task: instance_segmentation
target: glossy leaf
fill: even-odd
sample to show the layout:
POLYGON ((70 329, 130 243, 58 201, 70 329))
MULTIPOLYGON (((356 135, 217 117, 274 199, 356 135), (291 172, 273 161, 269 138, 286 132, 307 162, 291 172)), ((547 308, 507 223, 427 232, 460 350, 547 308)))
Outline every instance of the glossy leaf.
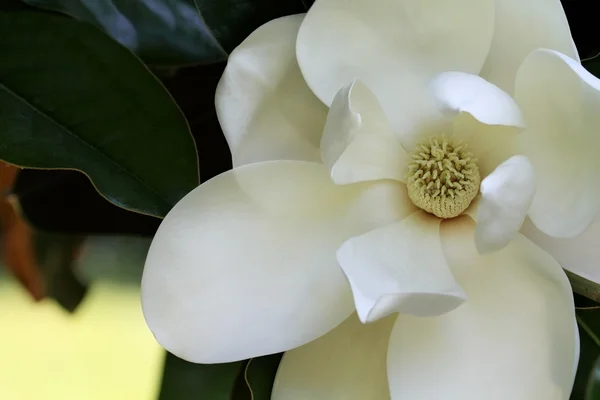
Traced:
POLYGON ((229 53, 247 37, 250 33, 263 24, 271 20, 282 16, 307 12, 310 1, 302 0, 195 0, 204 20, 222 47, 229 53))
POLYGON ((595 302, 600 301, 600 284, 582 277, 572 272, 565 270, 566 275, 569 279, 573 292, 583 296, 595 302))
POLYGON ((156 231, 161 220, 157 218, 137 213, 131 212, 116 206, 103 198, 93 186, 89 179, 77 171, 61 170, 35 170, 31 169, 22 171, 19 175, 13 189, 13 199, 18 202, 21 212, 30 224, 37 229, 49 232, 77 234, 131 234, 152 237, 156 231))
POLYGON ((185 64, 199 61, 212 62, 226 59, 227 54, 210 31, 205 25, 193 0, 120 0, 110 1, 88 0, 23 0, 30 5, 62 12, 84 21, 91 22, 105 31, 113 38, 139 55, 145 61, 152 64, 185 64))
POLYGON ((216 87, 225 67, 225 63, 206 65, 183 68, 179 69, 173 76, 163 77, 162 81, 184 113, 189 124, 196 143, 199 156, 201 181, 205 181, 231 168, 231 155, 217 118, 214 98, 216 87))
POLYGON ((199 183, 196 153, 194 143, 182 114, 163 87, 131 53, 90 25, 61 16, 37 12, 0 13, 0 126, 0 159, 23 167, 73 169, 84 171, 108 200, 121 207, 156 216, 164 216, 175 203, 199 183))
POLYGON ((193 364, 178 358, 170 353, 166 354, 159 400, 196 400, 200 399, 221 400, 231 400, 237 378, 243 367, 243 361, 223 364, 212 364, 208 365, 200 364, 193 364))
MULTIPOLYGON (((18 176, 14 190, 22 211, 32 225, 39 229, 56 232, 107 234, 138 234, 148 236, 153 236, 161 220, 136 213, 129 212, 110 203, 100 196, 86 177, 73 171, 24 170, 18 176)), ((159 71, 162 82, 180 107, 189 123, 199 153, 201 181, 205 181, 231 168, 231 156, 225 139, 216 116, 214 101, 214 92, 226 63, 220 63, 181 68, 170 74, 159 71)))
POLYGON ((145 62, 155 65, 178 65, 196 63, 210 63, 226 60, 228 54, 246 37, 254 30, 265 22, 278 17, 306 11, 310 0, 139 0, 115 0, 109 1, 87 0, 22 0, 31 5, 64 13, 81 20, 93 23, 119 42, 138 54, 145 62))

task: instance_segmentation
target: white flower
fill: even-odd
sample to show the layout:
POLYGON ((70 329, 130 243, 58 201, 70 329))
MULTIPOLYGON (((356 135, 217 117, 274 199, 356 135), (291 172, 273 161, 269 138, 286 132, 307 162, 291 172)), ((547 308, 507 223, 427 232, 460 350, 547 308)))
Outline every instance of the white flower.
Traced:
MULTIPOLYGON (((250 35, 231 55, 216 94, 217 113, 237 167, 201 185, 178 203, 161 224, 148 254, 142 284, 143 311, 149 326, 162 346, 182 358, 199 363, 222 363, 286 350, 273 390, 273 399, 547 399, 568 399, 572 385, 579 349, 571 288, 558 262, 519 231, 529 211, 526 233, 540 243, 582 233, 593 221, 598 211, 599 170, 600 84, 580 66, 560 3, 549 0, 317 0, 307 15, 290 16, 269 22, 250 35)), ((548 247, 569 268, 571 258, 548 247)))

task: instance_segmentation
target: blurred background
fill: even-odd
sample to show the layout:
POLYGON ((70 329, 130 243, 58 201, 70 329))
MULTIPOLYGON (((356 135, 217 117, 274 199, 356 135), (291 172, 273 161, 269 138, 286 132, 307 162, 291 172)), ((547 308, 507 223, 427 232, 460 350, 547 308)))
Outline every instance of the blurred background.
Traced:
POLYGON ((0 399, 9 400, 34 399, 152 399, 158 397, 164 354, 145 325, 141 312, 139 297, 139 281, 149 239, 132 237, 89 237, 82 248, 73 270, 82 283, 94 282, 73 314, 58 304, 56 300, 47 297, 36 304, 15 278, 6 272, 0 273, 0 361, 0 399))

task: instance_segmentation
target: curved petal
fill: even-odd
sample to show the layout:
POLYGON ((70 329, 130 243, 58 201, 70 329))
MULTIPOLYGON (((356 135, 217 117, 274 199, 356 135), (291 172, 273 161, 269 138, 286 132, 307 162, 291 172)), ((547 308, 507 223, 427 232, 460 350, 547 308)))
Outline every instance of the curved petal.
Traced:
POLYGON ((535 191, 535 176, 532 165, 526 157, 519 155, 512 157, 503 163, 486 178, 481 183, 481 200, 479 204, 476 218, 477 226, 475 233, 475 243, 479 253, 485 253, 497 251, 505 247, 518 232, 527 216, 535 191))
POLYGON ((285 353, 279 367, 272 391, 271 400, 329 400, 333 399, 356 400, 386 400, 390 399, 386 373, 386 356, 389 335, 396 317, 392 316, 364 326, 354 314, 335 329, 314 341, 285 353))
POLYGON ((501 125, 488 125, 481 122, 476 119, 469 113, 464 113, 457 116, 453 121, 453 135, 466 143, 477 158, 477 164, 481 177, 484 178, 494 171, 501 163, 517 153, 518 146, 517 139, 522 128, 513 126, 501 125))
POLYGON ((520 137, 520 152, 529 158, 535 169, 537 180, 537 189, 529 215, 536 226, 548 235, 558 237, 572 237, 582 232, 590 225, 600 208, 600 180, 596 177, 600 167, 600 112, 600 81, 588 72, 577 62, 559 53, 548 50, 539 50, 533 52, 523 63, 517 74, 515 97, 522 110, 528 128, 520 137))
POLYGON ((434 98, 443 112, 453 115, 464 112, 471 114, 476 120, 488 125, 503 125, 519 127, 524 127, 524 122, 519 107, 510 95, 479 76, 462 72, 451 71, 439 74, 431 82, 430 89, 434 98))
POLYGON ((533 51, 540 48, 545 48, 558 51, 578 60, 578 56, 560 0, 495 0, 495 17, 493 41, 486 61, 480 74, 484 78, 510 94, 514 93, 514 84, 517 71, 523 60, 533 51))
POLYGON ((361 233, 379 223, 388 223, 403 217, 404 195, 385 183, 339 186, 331 182, 327 168, 321 164, 296 161, 276 161, 252 164, 226 172, 201 185, 181 200, 168 214, 157 231, 147 256, 142 282, 142 304, 146 321, 160 344, 179 357, 193 362, 210 363, 227 362, 287 350, 319 337, 347 318, 353 310, 351 292, 335 258, 336 249, 348 238, 361 233))
POLYGON ((539 246, 549 253, 566 269, 580 276, 596 283, 600 284, 600 265, 597 261, 600 260, 600 221, 594 222, 586 231, 574 238, 554 238, 547 235, 537 229, 528 218, 520 231, 539 246))
POLYGON ((392 398, 430 400, 444 399, 448 400, 567 399, 571 391, 577 359, 578 350, 573 299, 568 280, 557 261, 520 234, 503 250, 486 256, 479 256, 473 243, 473 223, 467 217, 443 223, 442 230, 444 249, 458 282, 463 286, 469 298, 465 304, 452 312, 436 318, 418 318, 403 315, 399 316, 392 331, 388 353, 388 376, 392 398))
POLYGON ((330 105, 339 89, 356 78, 361 79, 377 96, 395 131, 403 135, 413 134, 422 122, 429 119, 436 111, 427 94, 427 84, 436 73, 452 70, 478 74, 483 65, 492 39, 493 29, 493 0, 436 0, 424 2, 419 0, 319 0, 311 7, 299 31, 296 46, 297 58, 304 77, 312 90, 325 104, 330 105))
POLYGON ((267 160, 288 159, 314 161, 319 161, 318 145, 326 117, 327 109, 312 93, 304 81, 295 58, 295 42, 298 30, 305 15, 301 14, 284 17, 271 21, 260 27, 249 36, 230 54, 226 68, 216 90, 215 102, 218 118, 232 153, 234 166, 267 160))
POLYGON ((440 220, 423 211, 417 211, 403 220, 347 240, 337 252, 337 259, 351 286, 358 315, 363 323, 372 322, 396 312, 401 312, 421 316, 433 316, 447 313, 462 304, 466 295, 456 282, 449 269, 442 250, 439 230, 440 220))
POLYGON ((408 157, 399 140, 394 136, 388 121, 378 101, 371 91, 360 81, 356 80, 350 84, 342 88, 335 97, 328 115, 321 141, 321 153, 323 161, 331 168, 332 179, 338 184, 345 184, 371 180, 388 179, 404 181, 404 176, 407 172, 408 157))

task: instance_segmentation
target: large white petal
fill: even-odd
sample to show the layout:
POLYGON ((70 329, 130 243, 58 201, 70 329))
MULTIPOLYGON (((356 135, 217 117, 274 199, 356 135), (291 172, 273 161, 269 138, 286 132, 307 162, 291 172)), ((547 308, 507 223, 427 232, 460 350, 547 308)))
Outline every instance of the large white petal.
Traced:
POLYGON ((404 217, 405 194, 389 182, 337 186, 331 182, 327 168, 322 164, 294 161, 275 161, 252 164, 229 171, 204 183, 184 197, 168 214, 157 231, 147 256, 142 282, 142 304, 146 321, 160 344, 176 355, 189 361, 205 363, 227 362, 287 350, 319 337, 347 318, 354 309, 350 289, 335 257, 336 250, 348 238, 378 226, 404 217))
POLYGON ((337 252, 337 258, 350 283, 359 317, 363 322, 371 322, 387 316, 395 312, 402 312, 422 316, 430 316, 439 315, 453 310, 464 302, 465 294, 452 276, 442 250, 439 228, 441 220, 423 211, 417 211, 403 220, 347 240, 337 252))
POLYGON ((531 163, 522 154, 512 157, 503 163, 481 182, 481 200, 479 204, 476 218, 477 224, 475 235, 475 244, 480 253, 493 252, 505 247, 518 232, 523 224, 535 193, 535 175, 531 163))
POLYGON ((586 231, 574 238, 554 238, 547 235, 537 229, 528 218, 522 227, 521 232, 542 248, 549 253, 566 269, 589 280, 600 284, 600 221, 594 222, 586 231))
POLYGON ((249 36, 230 54, 226 68, 216 90, 215 102, 218 118, 232 153, 234 166, 266 160, 287 159, 314 161, 319 161, 318 145, 325 121, 327 109, 312 93, 304 81, 295 58, 295 42, 298 30, 304 14, 284 17, 271 21, 260 27, 249 36))
POLYGON ((513 93, 516 73, 520 65, 529 53, 540 48, 554 49, 578 60, 578 54, 572 39, 567 21, 560 0, 495 0, 495 18, 493 42, 485 64, 480 75, 509 93, 513 93))
POLYGON ((354 314, 339 326, 330 332, 314 341, 285 353, 279 367, 273 388, 271 400, 330 400, 334 399, 355 400, 386 400, 390 399, 386 371, 386 356, 389 336, 396 316, 392 316, 370 324, 362 324, 354 314))
POLYGON ((469 113, 462 113, 453 120, 453 135, 466 143, 474 154, 477 160, 477 164, 481 177, 484 178, 488 175, 503 162, 517 153, 518 146, 517 141, 518 136, 522 129, 521 127, 508 125, 488 125, 481 122, 476 119, 469 113))
POLYGON ((522 127, 524 123, 518 106, 512 97, 508 94, 479 76, 462 72, 452 71, 439 74, 433 79, 430 85, 431 92, 442 111, 452 116, 456 115, 462 112, 467 112, 480 122, 489 125, 502 125, 522 127))
POLYGON ((419 318, 402 314, 398 317, 392 332, 388 354, 388 378, 393 399, 446 400, 529 400, 533 399, 564 400, 568 398, 572 387, 578 355, 578 338, 576 329, 573 299, 569 283, 560 266, 554 259, 520 234, 504 250, 484 256, 478 255, 472 240, 474 226, 469 218, 460 218, 441 225, 444 249, 457 279, 468 295, 468 301, 456 310, 437 318, 419 318))
POLYGON ((339 184, 346 184, 369 180, 388 179, 403 181, 407 172, 408 157, 399 140, 394 135, 387 119, 376 97, 362 82, 356 80, 341 89, 335 97, 328 115, 321 141, 321 153, 323 161, 331 168, 332 179, 339 184))
POLYGON ((517 74, 515 97, 522 110, 528 128, 520 137, 520 152, 530 159, 535 169, 537 180, 537 190, 529 215, 536 226, 546 234, 557 237, 572 237, 584 231, 594 219, 600 208, 600 181, 597 174, 600 169, 600 100, 600 81, 588 72, 577 62, 560 53, 548 50, 539 50, 533 52, 523 63, 517 74))
POLYGON ((325 104, 330 105, 339 89, 358 77, 375 93, 396 132, 405 135, 414 134, 422 123, 431 118, 434 106, 427 92, 427 86, 432 77, 443 71, 462 71, 477 74, 483 65, 493 37, 493 0, 375 0, 371 1, 355 0, 319 0, 311 7, 299 31, 296 47, 298 62, 308 84, 313 91, 325 104))

